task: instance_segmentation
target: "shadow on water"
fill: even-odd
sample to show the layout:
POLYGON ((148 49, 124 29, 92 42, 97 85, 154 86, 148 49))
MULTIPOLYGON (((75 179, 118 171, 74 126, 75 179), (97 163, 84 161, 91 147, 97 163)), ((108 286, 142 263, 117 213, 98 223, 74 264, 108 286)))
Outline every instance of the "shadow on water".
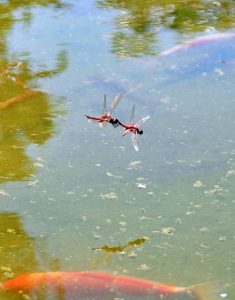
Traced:
POLYGON ((20 1, 22 2, 9 1, 0 5, 1 16, 0 17, 0 80, 1 85, 0 108, 0 182, 12 181, 25 179, 35 172, 35 165, 31 158, 27 155, 27 147, 31 144, 42 145, 52 137, 55 133, 55 126, 54 121, 56 117, 62 113, 57 107, 56 103, 53 104, 54 98, 46 93, 41 91, 37 84, 37 78, 49 78, 57 75, 66 70, 68 64, 66 52, 62 50, 57 55, 57 62, 54 68, 47 70, 34 71, 30 64, 30 59, 25 59, 13 57, 8 53, 7 38, 16 22, 25 22, 25 16, 29 20, 31 15, 30 10, 34 5, 52 5, 58 8, 64 5, 59 1, 53 0, 51 1, 20 1), (19 8, 23 10, 22 19, 15 18, 15 14, 19 8))

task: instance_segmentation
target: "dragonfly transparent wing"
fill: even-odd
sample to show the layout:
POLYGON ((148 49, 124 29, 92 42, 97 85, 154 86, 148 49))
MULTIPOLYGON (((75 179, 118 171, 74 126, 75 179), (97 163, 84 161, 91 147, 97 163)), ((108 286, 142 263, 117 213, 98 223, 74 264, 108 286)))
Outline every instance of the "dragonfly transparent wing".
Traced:
POLYGON ((138 121, 135 125, 135 127, 139 128, 140 126, 150 118, 150 116, 147 116, 138 121))
POLYGON ((124 136, 129 132, 131 131, 128 129, 124 129, 123 134, 122 132, 122 136, 124 136))
MULTIPOLYGON (((107 116, 107 105, 106 96, 104 93, 104 97, 102 110, 101 114, 103 114, 100 116, 107 116)), ((99 127, 102 128, 106 127, 107 126, 107 122, 105 121, 101 122, 99 122, 99 127)))
POLYGON ((105 128, 107 125, 107 121, 102 121, 104 122, 99 122, 99 127, 101 128, 105 128))
POLYGON ((133 105, 130 117, 130 124, 134 124, 135 108, 135 104, 133 104, 133 105))
POLYGON ((110 115, 112 116, 116 107, 120 101, 122 97, 122 95, 120 94, 118 95, 117 95, 112 103, 111 108, 110 115))
POLYGON ((107 115, 107 106, 106 99, 106 95, 104 95, 103 105, 101 113, 102 117, 104 115, 107 115))
POLYGON ((131 135, 131 140, 133 144, 135 150, 138 151, 139 151, 138 135, 138 134, 133 132, 131 135))

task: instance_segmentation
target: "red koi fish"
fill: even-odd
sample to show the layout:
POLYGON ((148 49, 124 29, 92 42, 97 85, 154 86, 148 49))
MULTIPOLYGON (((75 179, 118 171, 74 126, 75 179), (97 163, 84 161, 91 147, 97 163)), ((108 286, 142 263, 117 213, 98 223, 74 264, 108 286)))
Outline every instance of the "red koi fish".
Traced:
POLYGON ((174 54, 179 51, 187 49, 191 47, 208 43, 216 41, 221 41, 235 38, 235 32, 227 32, 225 33, 218 33, 206 35, 195 38, 196 39, 186 41, 171 48, 160 53, 159 56, 166 56, 174 54))
POLYGON ((117 275, 100 272, 42 272, 40 273, 26 273, 18 276, 12 279, 7 280, 0 285, 0 292, 3 293, 4 291, 16 293, 34 299, 39 299, 36 295, 54 295, 53 299, 74 300, 78 299, 109 300, 125 297, 125 299, 129 299, 129 297, 134 297, 134 299, 144 299, 145 296, 149 299, 159 299, 178 298, 178 296, 188 294, 190 299, 205 300, 214 300, 217 298, 212 298, 213 285, 209 284, 205 284, 188 287, 179 287, 156 282, 123 275, 117 275))

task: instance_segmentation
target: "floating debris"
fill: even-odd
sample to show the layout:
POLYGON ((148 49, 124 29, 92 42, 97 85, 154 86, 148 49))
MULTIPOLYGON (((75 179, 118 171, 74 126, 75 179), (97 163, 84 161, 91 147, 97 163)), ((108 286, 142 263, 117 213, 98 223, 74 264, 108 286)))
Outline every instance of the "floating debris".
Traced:
POLYGON ((119 244, 112 247, 107 246, 109 245, 104 245, 100 247, 94 248, 91 249, 93 250, 101 250, 107 253, 112 254, 120 252, 122 252, 126 246, 123 246, 119 244))
POLYGON ((208 232, 210 230, 206 227, 203 227, 199 229, 201 232, 208 232))
POLYGON ((214 71, 217 75, 222 76, 226 75, 225 74, 222 69, 218 68, 215 68, 214 71))
POLYGON ((202 181, 198 180, 194 182, 193 185, 195 188, 199 188, 204 187, 204 183, 203 185, 202 181))
POLYGON ((195 203, 194 208, 202 208, 202 205, 200 204, 196 204, 195 203))
POLYGON ((39 180, 35 180, 33 181, 29 181, 28 186, 32 186, 33 187, 37 186, 37 185, 39 182, 39 180))
POLYGON ((226 293, 222 293, 221 292, 220 297, 224 299, 227 298, 228 294, 226 293))
POLYGON ((94 238, 98 240, 99 239, 101 238, 101 235, 97 234, 94 234, 94 238))
POLYGON ((119 179, 123 177, 116 175, 115 175, 110 172, 106 172, 106 175, 109 177, 119 178, 119 179))
POLYGON ((8 267, 4 266, 2 266, 1 265, 0 270, 3 271, 5 277, 10 278, 11 278, 15 275, 12 269, 8 267))
POLYGON ((235 175, 235 170, 233 169, 232 169, 228 171, 227 170, 226 177, 231 177, 229 176, 235 175))
POLYGON ((67 195, 75 195, 77 193, 74 191, 67 191, 67 195))
POLYGON ((175 229, 171 227, 164 227, 166 228, 161 228, 160 232, 167 235, 174 235, 175 233, 175 229))
POLYGON ((138 188, 142 189, 146 189, 146 184, 138 182, 136 184, 138 188))
POLYGON ((132 163, 131 161, 127 168, 129 170, 135 170, 139 168, 142 162, 140 161, 133 161, 132 163))
POLYGON ((0 195, 4 196, 8 196, 10 195, 6 192, 4 191, 6 190, 1 189, 0 191, 0 195))
POLYGON ((37 157, 36 160, 39 161, 44 162, 45 164, 45 160, 41 157, 37 157))
POLYGON ((182 224, 182 219, 181 218, 177 218, 176 220, 176 224, 182 224))
POLYGON ((227 239, 227 237, 225 236, 220 236, 218 240, 221 241, 226 241, 227 239))
POLYGON ((81 217, 82 221, 85 222, 87 221, 87 215, 86 217, 85 215, 81 217))
MULTIPOLYGON (((114 246, 109 246, 106 244, 102 246, 98 247, 92 248, 92 250, 101 250, 105 252, 110 254, 119 253, 125 253, 124 250, 125 248, 134 247, 141 245, 147 240, 149 240, 149 238, 147 237, 142 237, 131 241, 127 241, 126 244, 122 245, 120 243, 114 246)), ((122 223, 121 226, 125 226, 127 225, 126 222, 121 222, 118 224, 122 223)), ((132 255, 131 253, 135 253, 133 252, 132 252, 128 254, 129 257, 133 256, 132 255)))
POLYGON ((137 180, 140 181, 144 181, 146 179, 143 177, 138 177, 137 180))
POLYGON ((129 253, 128 253, 127 257, 128 255, 128 257, 133 259, 137 257, 137 254, 135 252, 131 252, 129 253))
POLYGON ((195 211, 186 211, 185 215, 187 216, 191 216, 191 215, 195 214, 195 211))
POLYGON ((36 167, 43 168, 45 165, 44 164, 39 162, 35 162, 33 165, 36 167))
POLYGON ((114 200, 119 198, 117 197, 116 193, 112 192, 104 194, 103 193, 99 194, 99 198, 100 197, 103 199, 107 199, 114 200))
POLYGON ((143 220, 150 219, 145 216, 143 215, 139 217, 139 220, 143 220))
POLYGON ((133 247, 141 245, 144 243, 146 243, 144 242, 150 238, 147 237, 142 237, 135 240, 126 242, 128 243, 125 245, 128 247, 133 247))
POLYGON ((225 190, 218 185, 214 185, 214 188, 210 190, 205 191, 204 194, 207 196, 211 196, 217 194, 222 195, 225 190))
POLYGON ((12 228, 7 228, 6 232, 7 230, 7 234, 8 233, 16 234, 16 230, 12 228))
POLYGON ((146 264, 143 264, 139 266, 138 269, 141 270, 149 270, 150 268, 151 267, 146 264))
POLYGON ((201 243, 201 244, 198 245, 201 247, 207 249, 209 249, 209 247, 201 243))

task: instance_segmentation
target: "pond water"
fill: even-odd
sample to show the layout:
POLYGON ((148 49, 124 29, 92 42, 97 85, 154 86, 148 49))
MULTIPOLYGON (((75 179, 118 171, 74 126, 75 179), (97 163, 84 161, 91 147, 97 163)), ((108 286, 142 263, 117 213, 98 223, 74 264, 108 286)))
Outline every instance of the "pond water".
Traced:
POLYGON ((181 286, 185 286, 212 281, 219 281, 219 293, 227 299, 234 299, 235 257, 235 136, 235 37, 220 38, 186 48, 165 56, 160 53, 185 41, 192 40, 200 36, 232 31, 235 27, 234 1, 214 2, 202 2, 156 1, 48 1, 0 1, 0 80, 1 84, 0 109, 0 282, 24 272, 94 270, 113 272, 181 286), (139 136, 140 150, 136 153, 129 135, 122 137, 122 129, 109 126, 101 129, 97 124, 88 122, 84 114, 100 116, 104 93, 109 107, 117 94, 124 95, 114 114, 121 122, 128 123, 132 105, 136 105, 136 120, 148 115, 150 119, 142 126, 144 134, 139 136))

